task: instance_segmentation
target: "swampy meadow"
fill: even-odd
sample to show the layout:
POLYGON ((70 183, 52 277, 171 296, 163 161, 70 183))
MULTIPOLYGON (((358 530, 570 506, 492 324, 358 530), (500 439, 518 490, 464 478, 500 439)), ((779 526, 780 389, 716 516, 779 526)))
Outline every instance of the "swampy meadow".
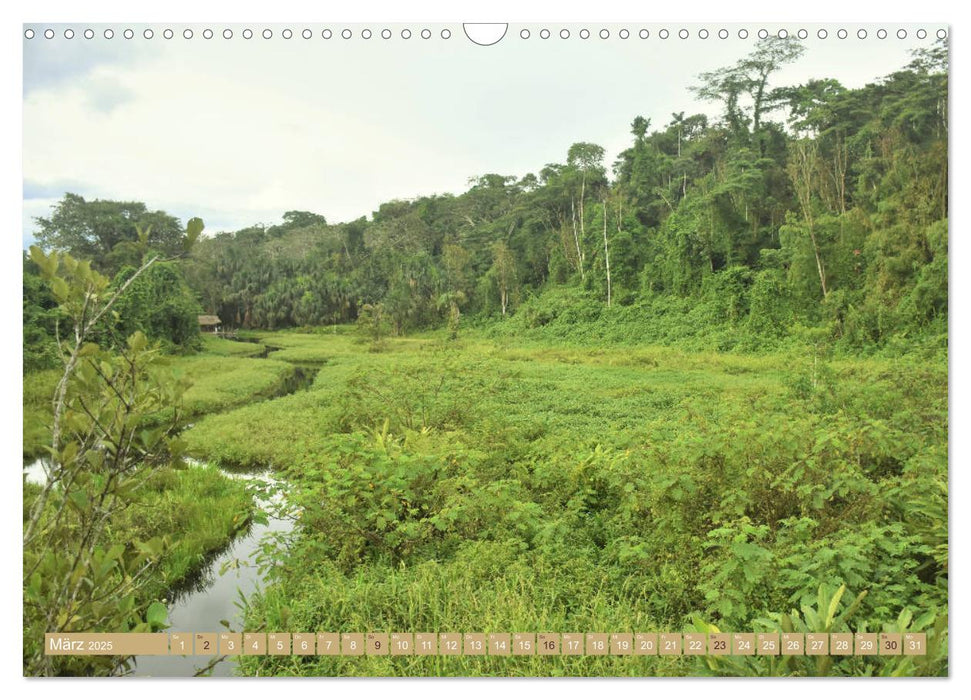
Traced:
POLYGON ((944 47, 917 52, 911 64, 860 89, 846 89, 833 79, 770 89, 770 77, 802 52, 798 42, 769 38, 737 64, 699 76, 698 94, 724 108, 720 120, 681 113, 659 128, 640 116, 631 123, 633 141, 608 174, 602 147, 584 142, 569 147, 566 161, 521 178, 488 174, 473 180, 468 192, 384 203, 370 218, 331 225, 320 213, 289 211, 280 224, 207 235, 199 218, 183 223, 140 202, 90 200, 68 192, 38 225, 37 242, 24 258, 24 485, 24 674, 31 675, 165 674, 139 659, 44 657, 44 631, 188 630, 381 632, 921 631, 927 634, 928 654, 918 657, 399 657, 245 656, 225 667, 196 656, 178 674, 225 672, 246 675, 946 675, 948 658, 947 77, 944 47), (223 590, 210 630, 180 616, 180 604, 223 590))

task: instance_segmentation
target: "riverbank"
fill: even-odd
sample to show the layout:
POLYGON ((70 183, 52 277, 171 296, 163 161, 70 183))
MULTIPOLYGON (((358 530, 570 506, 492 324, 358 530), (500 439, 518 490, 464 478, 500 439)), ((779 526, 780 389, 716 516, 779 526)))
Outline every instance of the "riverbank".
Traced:
MULTIPOLYGON (((254 473, 221 472, 223 478, 245 487, 255 503, 257 516, 247 521, 247 526, 228 542, 210 552, 203 567, 194 569, 191 578, 179 584, 168 602, 168 632, 224 631, 228 629, 241 632, 244 628, 243 607, 248 599, 265 583, 264 576, 267 562, 263 561, 263 549, 266 543, 284 537, 293 529, 293 519, 286 516, 281 485, 267 471, 254 473)), ((216 658, 136 656, 130 674, 139 677, 185 677, 201 675, 226 677, 236 675, 238 664, 235 657, 216 658)))
MULTIPOLYGON (((303 385, 303 370, 290 363, 267 358, 267 348, 261 344, 249 342, 236 342, 214 337, 206 337, 203 341, 203 352, 191 355, 168 357, 158 370, 172 377, 186 380, 191 383, 183 398, 182 413, 185 420, 293 392, 303 385)), ((62 373, 58 370, 45 370, 24 375, 23 457, 25 461, 46 456, 50 436, 51 398, 62 373)), ((158 420, 164 420, 165 415, 159 415, 158 420)))
MULTIPOLYGON (((254 559, 264 535, 288 531, 292 522, 265 514, 267 483, 249 474, 228 474, 219 468, 192 461, 186 469, 159 468, 151 475, 131 505, 112 520, 106 545, 129 545, 134 542, 152 542, 160 555, 141 581, 132 604, 133 614, 142 614, 161 603, 167 612, 167 629, 190 631, 205 623, 212 631, 238 616, 239 593, 250 594, 263 580, 254 559)), ((184 398, 183 416, 199 416, 296 392, 313 383, 315 369, 267 359, 268 347, 253 342, 238 343, 206 338, 204 354, 169 358, 161 370, 193 382, 184 398)), ((50 397, 59 375, 55 370, 25 376, 24 456, 42 454, 50 436, 49 427, 50 397)), ((64 659, 58 673, 65 675, 123 674, 193 676, 199 667, 192 658, 158 665, 155 659, 129 659, 128 668, 116 666, 111 657, 64 659)), ((24 465, 24 513, 28 512, 47 475, 41 458, 24 465)), ((38 636, 28 632, 30 609, 25 610, 25 655, 34 653, 28 640, 38 636)), ((235 664, 228 662, 209 670, 215 675, 230 675, 235 664)), ((26 554, 25 567, 33 555, 26 554)))
MULTIPOLYGON (((161 603, 167 607, 174 593, 191 589, 214 556, 251 528, 254 515, 253 500, 246 484, 227 477, 214 467, 201 465, 179 470, 164 468, 152 474, 131 505, 112 520, 105 546, 128 546, 136 542, 155 542, 159 553, 155 564, 145 572, 132 601, 132 613, 143 617, 151 605, 161 603)), ((58 657, 57 674, 62 675, 103 675, 123 672, 112 657, 58 657)), ((43 634, 29 632, 34 615, 29 600, 25 600, 24 654, 28 659, 43 639, 43 634)), ((24 513, 28 511, 42 486, 32 481, 24 481, 24 513)), ((35 555, 28 550, 24 560, 25 567, 29 567, 35 555)), ((43 472, 36 467, 29 470, 35 476, 43 472)), ((114 630, 84 630, 89 631, 118 631, 114 630)))

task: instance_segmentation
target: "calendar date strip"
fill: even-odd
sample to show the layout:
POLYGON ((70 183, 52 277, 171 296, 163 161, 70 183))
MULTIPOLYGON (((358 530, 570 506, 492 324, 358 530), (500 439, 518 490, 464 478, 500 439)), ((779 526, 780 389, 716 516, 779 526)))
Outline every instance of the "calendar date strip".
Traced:
POLYGON ((834 656, 920 656, 926 654, 926 635, 922 633, 515 633, 302 633, 165 632, 159 633, 49 633, 45 635, 45 654, 87 656, 93 655, 230 656, 244 655, 361 656, 773 656, 829 655, 834 656))

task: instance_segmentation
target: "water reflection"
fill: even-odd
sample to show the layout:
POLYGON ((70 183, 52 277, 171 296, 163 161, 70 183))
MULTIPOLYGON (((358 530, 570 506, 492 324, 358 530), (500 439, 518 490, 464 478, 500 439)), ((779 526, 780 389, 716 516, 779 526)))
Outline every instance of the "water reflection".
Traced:
POLYGON ((48 459, 44 458, 40 458, 28 464, 25 464, 23 468, 23 475, 26 482, 42 486, 47 482, 47 469, 50 463, 48 459))
MULTIPOLYGON (((254 523, 221 551, 214 553, 209 563, 194 577, 186 581, 169 594, 169 632, 218 632, 227 630, 221 621, 228 621, 233 631, 242 631, 242 612, 238 606, 242 596, 248 597, 264 583, 256 562, 263 539, 286 534, 292 530, 293 522, 277 509, 283 502, 282 489, 269 470, 257 472, 222 472, 228 477, 251 482, 258 505, 271 513, 266 524, 254 523)), ((204 656, 173 657, 136 656, 131 671, 132 676, 173 677, 193 676, 213 659, 204 656)), ((26 482, 42 485, 47 481, 47 460, 39 459, 23 466, 23 474, 26 482)), ((235 659, 228 658, 215 665, 209 676, 231 676, 236 666, 235 659)), ((203 464, 187 458, 190 468, 203 468, 203 464)))
MULTIPOLYGON (((239 607, 241 597, 248 597, 262 585, 263 579, 257 565, 261 542, 266 538, 292 531, 293 523, 289 518, 271 515, 265 524, 255 523, 214 558, 198 577, 175 593, 169 607, 169 632, 217 632, 227 630, 222 621, 228 621, 233 631, 243 630, 242 612, 239 607)), ((145 657, 136 657, 132 676, 192 676, 212 659, 205 657, 145 657)), ((277 505, 280 498, 279 485, 268 471, 255 473, 224 472, 229 478, 251 480, 260 491, 269 490, 268 500, 259 499, 261 507, 277 505)), ((208 676, 232 676, 236 665, 235 660, 230 657, 216 664, 208 676)), ((276 512, 271 506, 270 513, 276 512)))

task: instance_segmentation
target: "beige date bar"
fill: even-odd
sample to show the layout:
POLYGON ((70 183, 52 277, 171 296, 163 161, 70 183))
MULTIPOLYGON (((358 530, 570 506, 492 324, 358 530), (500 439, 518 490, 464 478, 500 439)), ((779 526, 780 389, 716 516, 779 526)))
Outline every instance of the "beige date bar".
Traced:
POLYGON ((169 635, 165 633, 45 633, 44 655, 86 656, 97 655, 169 655, 169 635))
POLYGON ((197 655, 270 655, 395 656, 576 656, 707 655, 814 656, 887 656, 892 655, 921 656, 927 654, 927 639, 924 633, 678 633, 489 633, 322 633, 199 633, 177 632, 147 633, 63 633, 45 633, 44 655, 76 656, 197 655))

